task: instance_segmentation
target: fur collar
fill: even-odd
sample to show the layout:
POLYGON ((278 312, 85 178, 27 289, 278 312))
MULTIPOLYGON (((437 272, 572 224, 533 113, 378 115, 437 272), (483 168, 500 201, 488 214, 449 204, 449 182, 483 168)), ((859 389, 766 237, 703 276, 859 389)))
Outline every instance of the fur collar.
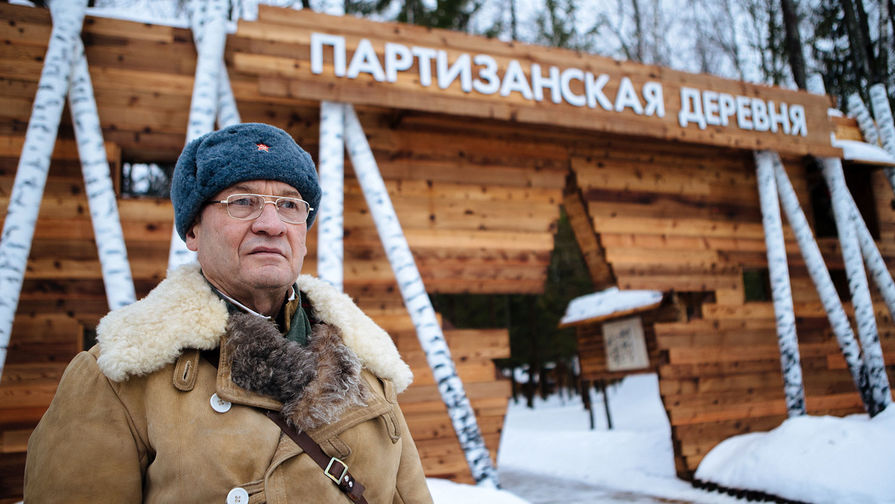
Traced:
POLYGON ((236 385, 253 392, 275 398, 283 404, 281 411, 286 421, 301 430, 311 430, 338 420, 344 411, 353 406, 365 406, 366 389, 361 384, 361 364, 355 353, 344 344, 336 327, 326 324, 317 324, 313 326, 307 347, 285 339, 270 321, 250 314, 236 313, 231 315, 228 325, 228 337, 224 343, 231 357, 230 378, 236 385))
MULTIPOLYGON (((203 350, 216 348, 227 329, 228 315, 225 303, 214 294, 201 274, 196 263, 177 268, 144 298, 128 306, 112 311, 101 320, 97 328, 97 339, 100 350, 99 367, 108 378, 116 382, 125 381, 128 377, 148 374, 174 362, 184 349, 193 348, 203 350)), ((350 297, 323 281, 303 274, 298 280, 299 287, 313 308, 313 315, 320 322, 334 326, 341 335, 344 344, 356 354, 362 365, 379 377, 392 380, 400 393, 413 381, 410 369, 402 360, 390 336, 357 307, 350 297)))

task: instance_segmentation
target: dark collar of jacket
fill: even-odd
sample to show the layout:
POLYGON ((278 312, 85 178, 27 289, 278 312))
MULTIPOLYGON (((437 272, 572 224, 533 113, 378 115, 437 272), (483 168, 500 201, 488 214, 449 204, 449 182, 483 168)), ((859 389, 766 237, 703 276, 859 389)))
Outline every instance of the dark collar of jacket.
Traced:
MULTIPOLYGON (((128 377, 149 374, 175 361, 185 349, 210 350, 216 348, 227 331, 230 317, 224 301, 214 294, 201 274, 196 263, 177 268, 144 298, 128 306, 112 311, 103 318, 97 328, 97 339, 100 352, 97 365, 111 381, 122 382, 128 377)), ((357 307, 349 297, 325 282, 307 275, 301 275, 296 282, 312 308, 314 320, 335 327, 344 344, 356 354, 362 366, 377 376, 392 381, 397 392, 403 391, 412 381, 412 374, 407 364, 403 362, 390 336, 357 307)))

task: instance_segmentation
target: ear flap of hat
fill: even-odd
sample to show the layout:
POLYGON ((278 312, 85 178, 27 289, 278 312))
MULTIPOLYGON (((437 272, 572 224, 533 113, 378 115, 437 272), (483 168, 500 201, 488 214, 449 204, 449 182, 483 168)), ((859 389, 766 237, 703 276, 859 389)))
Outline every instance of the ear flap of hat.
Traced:
POLYGON ((195 189, 197 168, 196 157, 202 138, 191 140, 183 150, 177 161, 171 181, 170 196, 175 212, 175 226, 181 238, 185 240, 185 235, 187 230, 198 211, 201 202, 190 197, 191 192, 195 189))

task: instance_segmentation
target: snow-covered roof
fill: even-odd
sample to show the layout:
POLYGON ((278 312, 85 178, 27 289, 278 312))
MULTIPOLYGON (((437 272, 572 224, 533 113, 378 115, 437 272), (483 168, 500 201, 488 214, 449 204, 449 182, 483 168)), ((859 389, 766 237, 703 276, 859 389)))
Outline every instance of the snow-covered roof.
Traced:
POLYGON ((895 156, 878 146, 863 142, 852 140, 842 140, 833 138, 832 141, 833 146, 842 149, 843 153, 843 159, 851 161, 855 161, 864 163, 891 166, 895 166, 895 156))
POLYGON ((643 311, 657 306, 661 303, 663 295, 661 291, 649 290, 620 290, 615 286, 602 291, 578 297, 572 300, 567 307, 559 325, 564 326, 591 320, 608 318, 614 315, 619 315, 639 311, 643 311))

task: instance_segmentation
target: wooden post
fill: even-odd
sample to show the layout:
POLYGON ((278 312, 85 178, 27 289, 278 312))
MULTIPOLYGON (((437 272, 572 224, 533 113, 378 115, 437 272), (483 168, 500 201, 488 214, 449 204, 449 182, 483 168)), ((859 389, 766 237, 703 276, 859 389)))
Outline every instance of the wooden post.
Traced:
POLYGON ((76 38, 75 64, 69 94, 69 102, 85 185, 106 294, 110 309, 120 308, 134 302, 136 297, 112 181, 87 62, 81 40, 76 38))
POLYGON ((799 201, 777 153, 770 153, 774 169, 775 179, 782 206, 796 238, 807 269, 821 300, 856 387, 860 394, 867 410, 871 410, 872 401, 865 371, 861 358, 861 351, 823 258, 807 220, 800 206, 799 201))
POLYGON ((319 172, 322 195, 318 212, 317 276, 341 290, 343 286, 343 245, 344 231, 343 227, 344 175, 344 106, 338 103, 322 102, 320 111, 319 172))
POLYGON ((18 303, 37 218, 68 88, 75 55, 75 49, 85 14, 86 0, 51 0, 49 4, 53 20, 53 26, 25 137, 25 141, 18 164, 0 242, 0 377, 4 365, 13 322, 18 303))
POLYGON ((585 408, 588 412, 589 420, 589 426, 590 430, 595 430, 595 421, 592 402, 590 396, 590 389, 591 385, 589 380, 582 380, 580 383, 580 389, 582 393, 582 400, 585 408))
POLYGON ((457 374, 455 366, 401 226, 360 123, 351 105, 345 105, 345 141, 350 158, 394 273, 406 307, 411 315, 417 334, 460 443, 474 478, 478 484, 499 487, 498 476, 483 440, 471 405, 462 383, 457 374))
MULTIPOLYGON (((226 0, 212 0, 208 2, 198 2, 194 0, 191 4, 192 9, 204 8, 207 4, 206 20, 199 25, 202 32, 199 38, 202 42, 197 46, 198 56, 187 131, 186 143, 214 130, 218 100, 218 89, 223 61, 224 47, 226 43, 226 30, 227 4, 226 0)), ((172 235, 168 266, 169 270, 186 263, 195 261, 196 254, 188 249, 174 228, 172 235)), ((194 9, 194 16, 199 15, 194 9)))
POLYGON ((784 239, 773 166, 774 153, 767 151, 757 151, 754 155, 756 162, 756 170, 770 277, 784 385, 784 391, 788 417, 804 415, 806 411, 799 350, 796 332, 794 311, 784 239))
POLYGON ((608 430, 613 430, 613 424, 610 411, 606 381, 605 379, 600 379, 598 383, 602 392, 604 409, 607 422, 607 426, 608 430))
POLYGON ((863 352, 864 362, 872 398, 871 407, 868 412, 872 417, 883 410, 891 401, 890 388, 883 359, 874 312, 852 213, 848 203, 848 191, 842 169, 841 159, 827 158, 823 160, 823 173, 830 190, 833 209, 838 232, 857 324, 857 330, 863 352))

